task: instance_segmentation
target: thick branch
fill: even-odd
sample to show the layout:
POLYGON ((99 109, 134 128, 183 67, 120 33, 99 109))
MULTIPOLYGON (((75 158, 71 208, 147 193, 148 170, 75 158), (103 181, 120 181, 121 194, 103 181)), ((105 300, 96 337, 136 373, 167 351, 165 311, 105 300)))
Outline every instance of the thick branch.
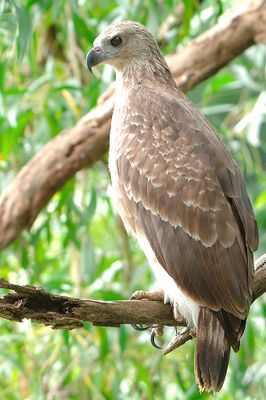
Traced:
POLYGON ((134 300, 105 301, 84 300, 72 298, 65 296, 54 295, 45 291, 44 289, 32 286, 21 286, 12 284, 0 278, 0 288, 10 289, 16 292, 5 295, 0 301, 0 317, 20 322, 25 318, 51 326, 56 329, 71 329, 81 327, 84 321, 88 321, 97 326, 108 326, 117 327, 121 324, 154 324, 163 323, 166 325, 177 325, 183 324, 182 318, 176 322, 173 318, 171 307, 158 301, 134 300))
MULTIPOLYGON (((171 326, 179 325, 184 326, 185 322, 181 316, 174 321, 170 305, 157 301, 135 300, 113 301, 103 302, 105 301, 83 300, 47 293, 44 289, 31 286, 19 286, 0 279, 0 288, 10 289, 16 293, 8 293, 0 299, 0 317, 10 320, 21 322, 25 318, 51 326, 55 329, 71 329, 81 327, 84 321, 88 321, 97 326, 112 326, 117 327, 122 324, 145 324, 143 325, 161 324, 171 326)), ((266 254, 256 261, 256 268, 253 301, 266 292, 266 254)))
MULTIPOLYGON (((90 165, 99 160, 108 147, 108 136, 114 101, 114 90, 110 89, 100 100, 99 104, 79 122, 76 126, 61 133, 47 144, 19 173, 12 184, 2 195, 0 201, 0 249, 4 248, 19 236, 22 230, 31 226, 40 211, 53 195, 57 191, 79 170, 90 165)), ((258 42, 266 42, 266 0, 251 0, 243 4, 220 19, 217 25, 191 42, 184 48, 167 58, 169 65, 178 84, 184 92, 189 90, 199 83, 212 75, 251 45, 258 42)))

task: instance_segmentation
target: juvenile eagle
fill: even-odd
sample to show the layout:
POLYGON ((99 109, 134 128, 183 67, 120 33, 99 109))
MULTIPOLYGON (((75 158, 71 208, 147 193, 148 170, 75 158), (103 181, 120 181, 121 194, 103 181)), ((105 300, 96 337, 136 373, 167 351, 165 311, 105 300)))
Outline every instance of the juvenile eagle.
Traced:
POLYGON ((200 390, 220 390, 224 381, 229 361, 230 349, 238 350, 252 298, 254 267, 252 253, 258 246, 257 225, 242 176, 229 151, 211 125, 178 88, 151 32, 139 23, 131 21, 123 21, 110 26, 97 37, 86 59, 89 69, 100 63, 110 64, 115 68, 117 77, 116 98, 111 130, 109 163, 115 202, 126 229, 136 237, 148 260, 163 291, 165 300, 186 319, 188 328, 196 332, 195 373, 200 390))

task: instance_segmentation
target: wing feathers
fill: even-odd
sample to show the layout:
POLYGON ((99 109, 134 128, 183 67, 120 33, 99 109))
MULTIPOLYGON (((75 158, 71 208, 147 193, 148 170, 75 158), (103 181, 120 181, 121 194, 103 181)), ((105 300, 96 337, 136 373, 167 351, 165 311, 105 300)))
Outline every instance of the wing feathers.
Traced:
POLYGON ((201 305, 209 307, 216 311, 223 309, 239 318, 244 319, 249 309, 252 287, 253 266, 252 253, 258 242, 257 228, 253 212, 240 171, 221 140, 201 114, 183 97, 178 98, 164 92, 141 85, 132 89, 128 96, 131 107, 125 108, 122 114, 127 116, 118 140, 117 149, 117 168, 120 181, 120 190, 125 192, 128 199, 135 208, 135 214, 138 224, 145 233, 161 265, 184 291, 201 305))
POLYGON ((223 248, 220 244, 216 244, 210 248, 203 246, 200 241, 191 238, 184 232, 182 228, 172 226, 168 223, 161 220, 159 216, 155 216, 138 202, 137 210, 142 226, 142 228, 150 243, 160 263, 174 280, 178 286, 197 302, 203 306, 207 306, 215 310, 222 308, 242 318, 247 314, 249 306, 249 291, 247 285, 247 279, 246 260, 239 257, 237 240, 232 247, 228 249, 223 248), (234 259, 234 251, 237 255, 237 260, 234 259), (237 277, 235 268, 239 269, 237 277))

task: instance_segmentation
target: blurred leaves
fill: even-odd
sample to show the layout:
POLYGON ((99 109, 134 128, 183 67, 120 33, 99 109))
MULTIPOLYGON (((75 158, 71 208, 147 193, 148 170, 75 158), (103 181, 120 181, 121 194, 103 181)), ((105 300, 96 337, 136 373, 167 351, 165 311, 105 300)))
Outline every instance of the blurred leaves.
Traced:
POLYGON ((24 7, 20 6, 19 6, 14 3, 15 10, 17 18, 18 25, 17 40, 17 48, 18 62, 20 63, 27 52, 28 52, 30 43, 31 33, 31 21, 30 16, 24 7))
MULTIPOLYGON (((230 1, 158 0, 96 1, 0 0, 0 191, 4 189, 28 160, 55 135, 74 124, 95 104, 100 93, 107 88, 114 75, 105 68, 95 77, 88 74, 85 65, 85 55, 98 33, 115 19, 134 19, 145 24, 157 35, 164 54, 172 51, 214 24, 218 17, 235 2, 230 1)), ((95 328, 86 324, 83 329, 67 332, 56 332, 44 327, 26 322, 21 325, 2 320, 0 331, 0 392, 3 399, 155 399, 198 399, 199 395, 193 373, 193 342, 166 357, 149 346, 149 332, 137 333, 127 326, 116 329, 95 328)), ((40 214, 30 232, 24 232, 18 240, 0 254, 1 277, 14 282, 41 285, 54 292, 87 298, 108 300, 129 298, 133 290, 151 288, 154 281, 146 260, 136 243, 123 232, 111 205, 108 169, 105 158, 88 171, 81 171, 58 192, 40 214)), ((188 94, 221 134, 242 168, 255 209, 260 229, 260 244, 259 253, 266 252, 266 162, 265 69, 266 53, 265 46, 256 46, 245 52, 224 69, 188 94)), ((214 398, 227 400, 244 399, 262 399, 266 391, 265 372, 265 301, 261 299, 253 305, 240 353, 231 357, 230 369, 224 390, 214 398)), ((170 340, 174 330, 168 328, 165 335, 165 341, 170 340)), ((201 399, 213 398, 212 394, 202 394, 201 399)))

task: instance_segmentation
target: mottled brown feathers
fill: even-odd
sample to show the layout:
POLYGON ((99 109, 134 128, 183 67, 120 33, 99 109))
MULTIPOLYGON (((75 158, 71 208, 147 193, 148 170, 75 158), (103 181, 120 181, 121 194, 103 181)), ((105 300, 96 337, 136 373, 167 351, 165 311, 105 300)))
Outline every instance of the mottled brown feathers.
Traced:
POLYGON ((258 239, 256 223, 241 174, 231 155, 213 129, 200 114, 182 95, 178 98, 159 91, 155 95, 156 89, 141 86, 132 88, 132 94, 129 92, 121 117, 126 116, 126 123, 122 126, 117 143, 117 168, 122 192, 134 207, 134 213, 139 225, 144 232, 159 262, 180 288, 200 305, 215 310, 218 314, 207 314, 208 324, 201 323, 197 330, 198 334, 195 359, 195 370, 200 388, 208 390, 219 390, 223 383, 229 359, 230 345, 237 351, 250 304, 253 284, 253 261, 252 252, 257 246, 258 239))
POLYGON ((96 45, 101 47, 105 61, 115 67, 117 72, 117 98, 114 111, 110 141, 110 169, 115 201, 126 228, 140 240, 145 235, 152 252, 151 260, 160 264, 177 293, 185 294, 200 311, 198 316, 195 361, 195 373, 201 390, 220 390, 225 377, 231 347, 237 352, 251 301, 253 282, 253 251, 258 247, 258 235, 256 222, 241 173, 228 150, 213 128, 177 87, 151 33, 138 23, 128 21, 112 25, 96 39, 96 45), (115 34, 121 37, 121 48, 112 49, 109 38, 115 34))

